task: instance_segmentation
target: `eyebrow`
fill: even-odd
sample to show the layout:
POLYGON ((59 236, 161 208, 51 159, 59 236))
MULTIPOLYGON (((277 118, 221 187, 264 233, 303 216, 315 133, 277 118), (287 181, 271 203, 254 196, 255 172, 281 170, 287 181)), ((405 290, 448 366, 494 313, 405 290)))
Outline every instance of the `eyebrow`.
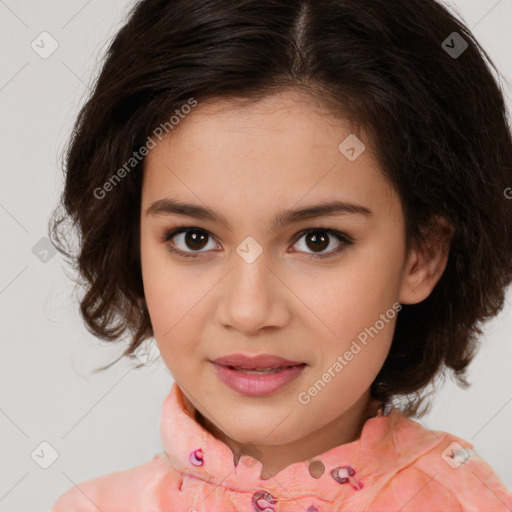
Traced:
MULTIPOLYGON (((311 205, 300 209, 279 211, 276 215, 273 220, 271 232, 281 227, 309 219, 347 214, 356 214, 371 217, 374 213, 365 206, 353 203, 341 201, 331 201, 315 205, 311 205)), ((164 198, 154 202, 147 208, 146 215, 169 215, 176 214, 204 220, 208 220, 222 224, 232 231, 232 227, 228 220, 221 214, 214 211, 208 207, 181 202, 170 198, 164 198)))

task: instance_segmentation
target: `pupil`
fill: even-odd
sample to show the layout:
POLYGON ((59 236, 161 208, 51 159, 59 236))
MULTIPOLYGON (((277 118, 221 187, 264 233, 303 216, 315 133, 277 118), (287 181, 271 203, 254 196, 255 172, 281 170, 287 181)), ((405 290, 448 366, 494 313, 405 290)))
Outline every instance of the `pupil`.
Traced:
POLYGON ((328 237, 324 235, 323 236, 319 236, 315 233, 324 233, 326 232, 318 231, 308 233, 306 242, 308 243, 308 241, 312 241, 313 245, 313 247, 309 247, 309 244, 308 247, 313 250, 319 249, 318 250, 320 251, 324 249, 328 246, 328 237))
POLYGON ((195 230, 190 230, 186 232, 185 241, 189 247, 189 248, 194 249, 202 249, 206 244, 206 238, 205 233, 195 230), (199 246, 194 246, 194 244, 199 244, 199 246))

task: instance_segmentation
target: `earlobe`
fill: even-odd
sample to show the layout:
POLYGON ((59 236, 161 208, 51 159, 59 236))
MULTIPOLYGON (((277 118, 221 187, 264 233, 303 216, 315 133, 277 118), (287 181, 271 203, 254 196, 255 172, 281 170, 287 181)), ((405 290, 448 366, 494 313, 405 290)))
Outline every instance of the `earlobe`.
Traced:
POLYGON ((421 244, 411 250, 405 266, 399 297, 400 304, 416 304, 427 298, 444 273, 449 255, 451 242, 454 232, 453 226, 443 217, 438 216, 430 223, 430 227, 425 231, 424 238, 421 244))

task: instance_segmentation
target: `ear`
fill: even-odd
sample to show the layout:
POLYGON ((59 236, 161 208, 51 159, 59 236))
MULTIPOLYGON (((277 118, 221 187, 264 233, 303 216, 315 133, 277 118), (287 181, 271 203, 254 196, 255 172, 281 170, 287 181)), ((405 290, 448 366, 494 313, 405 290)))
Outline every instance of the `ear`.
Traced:
POLYGON ((441 277, 446 267, 454 231, 453 226, 443 217, 438 216, 431 218, 427 228, 422 230, 423 236, 423 242, 411 250, 406 262, 403 274, 399 297, 399 303, 404 304, 416 304, 427 298, 441 277))

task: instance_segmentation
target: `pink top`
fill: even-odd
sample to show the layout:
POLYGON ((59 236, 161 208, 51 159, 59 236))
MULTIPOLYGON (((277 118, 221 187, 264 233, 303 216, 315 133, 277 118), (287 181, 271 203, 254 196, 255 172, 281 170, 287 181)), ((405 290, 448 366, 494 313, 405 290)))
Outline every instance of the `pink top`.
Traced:
POLYGON ((398 409, 392 409, 389 414, 367 419, 358 440, 335 447, 308 461, 291 464, 268 480, 260 480, 261 462, 245 454, 235 467, 231 449, 207 431, 196 421, 191 405, 175 381, 164 403, 160 429, 164 450, 147 463, 128 470, 113 473, 80 483, 60 496, 50 512, 225 512, 232 511, 255 512, 304 512, 369 511, 376 512, 447 511, 510 512, 512 508, 512 494, 502 483, 487 462, 474 453, 473 444, 442 431, 430 431, 417 422, 402 415, 398 409), (323 474, 310 475, 309 464, 316 460, 316 468, 324 466, 323 474))

